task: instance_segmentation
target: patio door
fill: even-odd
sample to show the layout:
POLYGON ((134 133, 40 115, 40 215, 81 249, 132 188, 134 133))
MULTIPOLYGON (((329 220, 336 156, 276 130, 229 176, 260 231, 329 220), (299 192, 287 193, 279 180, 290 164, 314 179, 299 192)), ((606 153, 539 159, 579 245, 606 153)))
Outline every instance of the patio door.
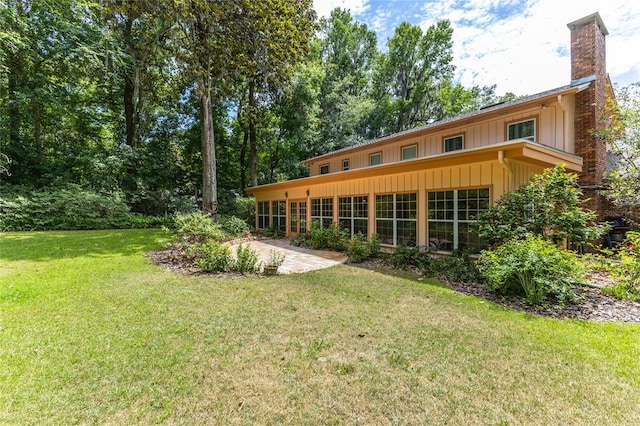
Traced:
POLYGON ((305 233, 307 230, 307 220, 306 216, 307 214, 307 201, 291 201, 289 205, 289 231, 290 235, 296 235, 300 233, 305 233))

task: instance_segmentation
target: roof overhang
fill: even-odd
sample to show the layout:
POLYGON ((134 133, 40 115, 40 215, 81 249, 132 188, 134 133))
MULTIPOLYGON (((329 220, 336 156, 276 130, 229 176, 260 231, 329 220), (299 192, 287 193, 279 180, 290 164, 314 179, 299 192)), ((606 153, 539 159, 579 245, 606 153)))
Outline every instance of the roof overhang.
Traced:
POLYGON ((571 85, 565 86, 490 107, 459 116, 432 123, 424 126, 397 133, 349 147, 344 148, 324 154, 302 161, 301 164, 307 167, 320 161, 325 161, 336 156, 343 156, 347 153, 351 153, 395 142, 401 139, 413 138, 435 132, 445 131, 500 117, 511 113, 530 108, 537 105, 548 105, 557 101, 560 97, 577 93, 589 87, 591 82, 588 78, 582 81, 575 80, 571 85))
POLYGON ((543 145, 521 139, 474 148, 445 153, 427 157, 338 172, 247 188, 246 193, 257 194, 264 191, 293 188, 302 185, 314 185, 331 183, 425 170, 491 161, 498 161, 500 151, 503 159, 522 162, 543 167, 552 167, 561 163, 566 164, 566 169, 575 172, 581 172, 583 162, 581 157, 543 145))

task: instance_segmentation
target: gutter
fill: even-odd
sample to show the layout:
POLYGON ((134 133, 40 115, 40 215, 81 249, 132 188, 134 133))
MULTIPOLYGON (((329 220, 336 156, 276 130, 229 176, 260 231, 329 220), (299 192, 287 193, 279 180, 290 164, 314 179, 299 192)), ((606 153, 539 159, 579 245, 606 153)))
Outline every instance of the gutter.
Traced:
POLYGON ((498 154, 498 161, 502 166, 508 173, 508 178, 506 192, 510 192, 512 188, 513 172, 511 165, 510 166, 509 161, 504 158, 504 151, 499 149, 498 154))

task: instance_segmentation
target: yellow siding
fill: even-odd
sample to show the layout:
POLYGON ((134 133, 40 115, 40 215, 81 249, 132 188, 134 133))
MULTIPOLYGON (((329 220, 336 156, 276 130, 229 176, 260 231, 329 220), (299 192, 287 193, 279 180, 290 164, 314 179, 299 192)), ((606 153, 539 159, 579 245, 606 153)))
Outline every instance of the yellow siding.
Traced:
MULTIPOLYGON (((337 220, 337 206, 338 198, 345 196, 367 195, 369 199, 369 228, 372 233, 375 228, 375 195, 391 193, 414 192, 418 193, 418 245, 426 245, 426 193, 431 190, 463 189, 465 188, 490 187, 493 201, 497 199, 503 195, 505 188, 506 170, 496 161, 426 170, 369 178, 365 178, 329 183, 309 185, 304 184, 293 188, 259 192, 256 201, 272 201, 285 199, 285 191, 288 200, 310 200, 316 198, 334 198, 334 220, 337 220)), ((517 165, 518 176, 528 174, 529 170, 524 166, 517 165)), ((306 220, 310 221, 310 207, 308 204, 306 220)), ((290 220, 289 216, 290 210, 287 204, 287 225, 290 220)))

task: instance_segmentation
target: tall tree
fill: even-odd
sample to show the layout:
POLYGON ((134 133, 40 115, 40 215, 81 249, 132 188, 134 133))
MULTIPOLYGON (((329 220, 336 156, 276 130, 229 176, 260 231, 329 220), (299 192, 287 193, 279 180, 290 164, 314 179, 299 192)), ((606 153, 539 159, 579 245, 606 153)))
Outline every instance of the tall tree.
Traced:
POLYGON ((453 29, 447 20, 431 25, 424 34, 419 26, 403 22, 396 29, 394 36, 388 40, 388 52, 382 55, 376 70, 376 81, 378 85, 378 94, 391 103, 388 108, 393 116, 393 121, 387 124, 391 131, 397 132, 444 118, 439 97, 441 88, 452 81, 455 68, 452 63, 452 41, 453 29))
POLYGON ((178 40, 180 44, 177 57, 184 63, 188 73, 195 81, 195 92, 198 99, 202 164, 202 210, 214 216, 217 214, 217 190, 216 159, 214 131, 214 120, 212 114, 212 98, 234 61, 235 51, 231 28, 232 22, 241 18, 242 0, 223 0, 215 2, 204 0, 177 0, 173 3, 171 11, 175 20, 179 23, 182 31, 178 40))
POLYGON ((258 105, 259 99, 264 103, 273 103, 274 95, 288 87, 293 70, 293 65, 299 61, 308 50, 308 44, 315 28, 315 13, 312 7, 312 0, 300 0, 293 2, 282 0, 261 0, 245 2, 238 35, 244 36, 241 40, 241 60, 238 64, 241 77, 246 83, 247 92, 246 111, 249 137, 250 185, 255 187, 258 183, 257 164, 258 160, 257 121, 258 113, 257 109, 268 105, 258 105))
POLYGON ((376 33, 368 29, 366 24, 354 21, 348 10, 337 8, 331 12, 330 17, 322 20, 320 24, 320 46, 318 60, 324 68, 324 76, 321 87, 320 99, 321 139, 323 151, 338 149, 362 141, 367 125, 366 120, 374 105, 373 101, 366 98, 371 84, 371 72, 378 54, 376 33))

